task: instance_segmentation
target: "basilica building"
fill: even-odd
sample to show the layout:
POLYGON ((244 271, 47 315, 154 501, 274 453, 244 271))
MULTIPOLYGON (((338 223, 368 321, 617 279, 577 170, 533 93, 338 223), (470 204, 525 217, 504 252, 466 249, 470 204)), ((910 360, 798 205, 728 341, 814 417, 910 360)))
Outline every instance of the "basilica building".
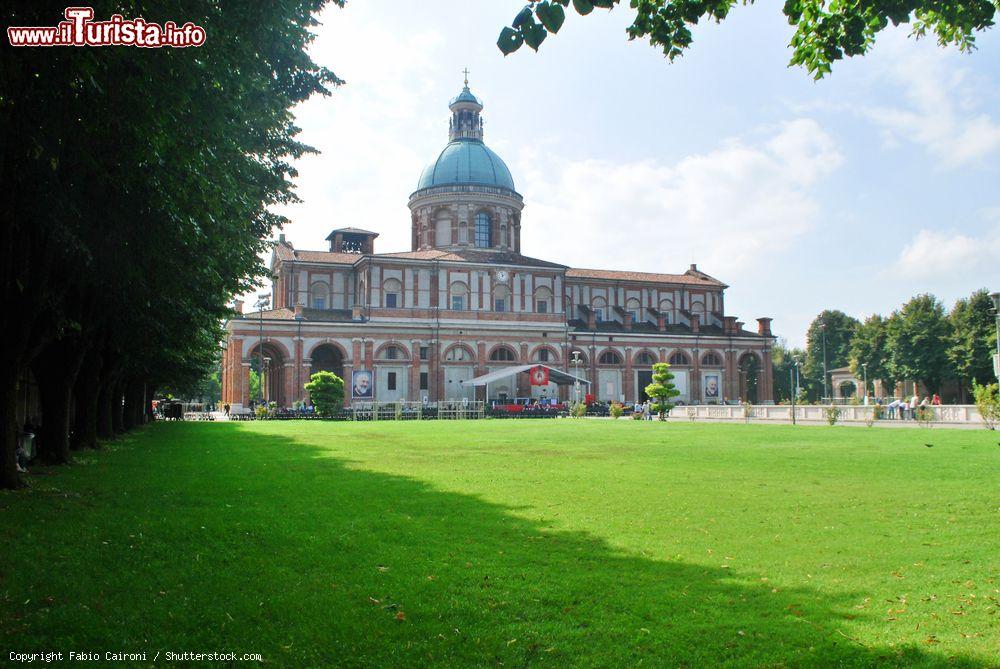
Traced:
POLYGON ((345 379, 347 405, 352 402, 354 372, 367 372, 362 394, 380 402, 467 399, 512 401, 528 397, 566 399, 573 389, 555 385, 530 385, 526 374, 516 374, 481 388, 468 381, 506 367, 537 363, 590 381, 585 391, 599 400, 632 402, 644 400, 653 362, 670 362, 682 403, 717 403, 741 400, 764 404, 773 400, 770 318, 757 318, 755 331, 725 311, 725 284, 693 265, 679 274, 577 268, 524 255, 520 244, 524 201, 506 164, 483 141, 482 103, 466 85, 450 104, 449 141, 434 161, 424 169, 410 198, 411 251, 375 252, 377 232, 354 228, 332 230, 325 250, 297 250, 281 234, 273 250, 271 308, 245 314, 237 302, 237 315, 227 322, 222 368, 223 401, 236 406, 250 404, 250 370, 263 366, 263 398, 286 407, 307 397, 303 387, 313 372, 328 369, 345 379))

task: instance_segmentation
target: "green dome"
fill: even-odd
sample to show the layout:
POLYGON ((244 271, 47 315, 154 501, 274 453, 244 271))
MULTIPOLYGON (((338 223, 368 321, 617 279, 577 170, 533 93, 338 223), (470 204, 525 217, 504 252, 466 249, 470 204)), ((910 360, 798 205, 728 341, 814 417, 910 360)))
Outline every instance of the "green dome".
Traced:
POLYGON ((418 183, 417 190, 439 186, 461 184, 472 184, 499 187, 514 191, 514 185, 510 171, 500 157, 480 141, 472 139, 458 139, 449 143, 440 154, 436 160, 424 169, 418 183))

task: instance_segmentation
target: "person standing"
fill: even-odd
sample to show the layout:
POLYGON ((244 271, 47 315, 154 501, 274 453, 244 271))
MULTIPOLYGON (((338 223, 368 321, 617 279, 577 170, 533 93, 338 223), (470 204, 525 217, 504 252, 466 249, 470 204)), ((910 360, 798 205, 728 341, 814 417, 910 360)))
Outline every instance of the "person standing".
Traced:
POLYGON ((931 402, 933 406, 940 406, 941 404, 941 399, 939 395, 940 394, 934 393, 933 397, 931 402))
POLYGON ((911 397, 909 406, 910 412, 910 420, 917 420, 917 411, 919 404, 919 398, 916 393, 911 397))

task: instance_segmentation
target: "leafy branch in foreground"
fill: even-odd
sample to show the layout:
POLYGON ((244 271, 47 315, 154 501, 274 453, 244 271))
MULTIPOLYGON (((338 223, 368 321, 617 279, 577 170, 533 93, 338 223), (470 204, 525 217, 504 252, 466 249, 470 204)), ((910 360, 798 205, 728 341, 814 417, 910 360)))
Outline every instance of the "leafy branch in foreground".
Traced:
MULTIPOLYGON (((782 10, 790 25, 796 28, 790 44, 793 52, 790 64, 804 66, 817 80, 829 73, 834 62, 843 58, 865 54, 874 43, 876 35, 890 25, 912 24, 912 35, 919 37, 934 35, 941 46, 954 45, 965 53, 975 48, 975 34, 993 26, 996 13, 1000 10, 1000 0, 878 0, 866 2, 815 0, 786 0, 782 10)), ((629 6, 636 12, 632 25, 626 30, 630 39, 646 37, 672 61, 683 53, 694 40, 690 29, 704 19, 722 22, 736 4, 753 4, 753 0, 630 0, 629 6)), ((532 0, 515 17, 510 26, 502 29, 497 46, 506 56, 526 44, 536 51, 549 33, 557 34, 565 19, 565 8, 572 4, 578 14, 586 16, 596 8, 611 9, 622 0, 532 0)))

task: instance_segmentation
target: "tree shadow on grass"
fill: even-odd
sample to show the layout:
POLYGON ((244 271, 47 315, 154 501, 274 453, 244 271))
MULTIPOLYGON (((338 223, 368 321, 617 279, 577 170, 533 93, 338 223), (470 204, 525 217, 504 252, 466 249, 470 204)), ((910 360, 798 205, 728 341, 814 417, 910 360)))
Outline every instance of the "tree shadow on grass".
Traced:
POLYGON ((137 446, 137 457, 107 467, 134 467, 129 476, 81 478, 84 501, 68 497, 47 523, 42 546, 20 532, 10 533, 13 551, 36 551, 36 560, 22 560, 13 574, 3 567, 0 641, 27 649, 59 649, 74 643, 90 649, 188 650, 258 652, 273 666, 740 667, 975 667, 982 663, 917 647, 869 647, 851 638, 851 623, 868 614, 854 610, 857 593, 833 594, 752 581, 729 569, 644 559, 624 552, 585 532, 549 531, 501 506, 468 495, 442 491, 418 480, 357 469, 320 448, 235 425, 175 426, 157 429, 163 443, 137 446), (46 607, 18 605, 24 595, 41 596, 45 578, 54 600, 46 607), (76 564, 75 574, 57 577, 76 564))

